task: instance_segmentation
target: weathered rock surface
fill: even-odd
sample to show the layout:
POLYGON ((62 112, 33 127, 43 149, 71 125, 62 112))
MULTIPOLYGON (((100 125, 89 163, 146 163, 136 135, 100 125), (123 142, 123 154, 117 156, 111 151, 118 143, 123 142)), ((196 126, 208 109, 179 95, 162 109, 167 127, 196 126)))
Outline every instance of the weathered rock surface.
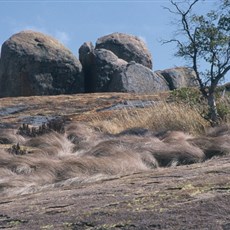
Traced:
MULTIPOLYGON (((123 60, 118 58, 115 54, 108 50, 102 49, 97 49, 93 50, 89 48, 88 50, 86 47, 92 47, 88 44, 83 44, 79 51, 79 56, 82 63, 85 77, 85 86, 86 92, 105 92, 110 91, 109 88, 110 88, 110 84, 116 73, 120 72, 124 69, 127 64, 127 62, 123 60)), ((118 88, 117 91, 119 92, 122 90, 118 88)))
POLYGON ((113 92, 119 91, 123 92, 144 93, 155 93, 157 92, 169 90, 167 83, 163 77, 159 75, 156 74, 148 68, 140 64, 134 62, 130 62, 126 67, 125 70, 115 75, 108 86, 108 91, 113 92))
POLYGON ((229 82, 224 85, 226 90, 226 91, 230 92, 230 82, 229 82))
POLYGON ((197 86, 194 72, 190 69, 185 67, 175 68, 155 72, 151 71, 152 65, 151 55, 143 41, 135 36, 119 33, 115 33, 102 37, 98 39, 95 46, 90 42, 86 42, 79 48, 79 57, 80 61, 66 48, 56 40, 51 37, 38 32, 28 31, 23 31, 9 38, 2 46, 0 61, 0 97, 15 96, 54 95, 88 92, 123 92, 146 93, 153 93, 185 87, 190 87, 197 86))
POLYGON ((81 63, 86 64, 87 60, 87 55, 94 51, 94 47, 92 43, 93 42, 85 42, 79 49, 79 59, 81 63))
POLYGON ((96 49, 103 48, 111 51, 120 58, 128 62, 133 61, 134 61, 143 65, 151 69, 152 69, 152 60, 151 55, 145 44, 142 40, 135 36, 121 33, 113 33, 106 36, 104 36, 98 39, 96 43, 96 49))
POLYGON ((84 43, 79 50, 79 57, 82 64, 85 77, 85 84, 86 92, 123 92, 146 93, 150 93, 162 91, 169 90, 167 83, 164 78, 160 75, 154 74, 152 70, 144 66, 133 61, 128 63, 122 59, 118 58, 114 53, 108 50, 104 49, 93 49, 92 43, 84 43))
POLYGON ((51 188, 48 190, 25 195, 4 197, 1 198, 0 227, 7 229, 72 229, 76 230, 95 229, 165 229, 169 230, 178 229, 218 229, 229 230, 230 224, 229 216, 230 208, 229 179, 228 180, 230 161, 229 157, 225 157, 210 161, 204 164, 199 164, 169 168, 141 173, 137 173, 120 177, 114 177, 101 181, 69 186, 67 187, 51 188))
POLYGON ((81 64, 77 58, 75 58, 71 52, 56 40, 51 37, 38 32, 28 31, 23 31, 12 36, 2 45, 0 69, 0 97, 13 96, 47 95, 68 94, 84 92, 84 82, 81 64))
POLYGON ((190 68, 184 67, 176 67, 178 68, 173 68, 160 71, 156 71, 155 73, 159 75, 162 75, 168 83, 170 91, 171 90, 172 90, 184 87, 193 87, 198 86, 198 83, 197 83, 194 71, 190 68))

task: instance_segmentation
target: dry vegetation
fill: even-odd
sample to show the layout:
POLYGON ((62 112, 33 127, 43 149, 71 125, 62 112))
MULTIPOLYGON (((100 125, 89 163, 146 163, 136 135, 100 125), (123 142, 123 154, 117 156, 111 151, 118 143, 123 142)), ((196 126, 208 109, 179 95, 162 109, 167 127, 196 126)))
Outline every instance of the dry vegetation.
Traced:
POLYGON ((141 109, 130 109, 132 110, 125 109, 118 114, 110 119, 105 120, 100 118, 100 116, 96 117, 92 119, 91 124, 96 127, 105 132, 115 134, 131 128, 138 127, 144 128, 159 132, 168 130, 181 131, 187 132, 193 134, 203 134, 206 128, 209 127, 209 122, 202 117, 198 108, 192 107, 186 104, 159 102, 158 104, 147 108, 141 109))
POLYGON ((230 141, 229 137, 230 111, 229 94, 224 97, 218 96, 218 109, 221 116, 222 128, 213 130, 210 123, 206 118, 207 109, 198 92, 193 89, 184 89, 161 96, 122 94, 102 94, 42 97, 20 98, 5 98, 0 100, 2 108, 9 106, 14 109, 21 106, 17 112, 6 114, 2 109, 1 121, 3 127, 0 136, 0 171, 1 175, 0 184, 0 191, 3 199, 0 203, 0 227, 16 229, 125 229, 140 229, 144 226, 148 229, 177 229, 226 229, 230 226, 229 209, 229 190, 229 157, 230 141), (42 126, 22 125, 23 118, 44 117, 58 117, 57 122, 48 122, 42 126), (140 101, 152 101, 152 106, 129 107, 125 106, 124 101, 140 101), (114 105, 123 106, 117 110, 114 105), (201 215, 198 219, 197 212, 201 215), (184 166, 176 165, 191 164, 184 166))
MULTIPOLYGON (((124 130, 136 127, 140 127, 156 131, 173 130, 177 130, 187 132, 195 135, 204 134, 208 127, 209 129, 211 125, 208 119, 208 108, 205 101, 202 98, 200 92, 196 89, 190 88, 192 89, 182 89, 173 91, 169 96, 162 101, 156 103, 149 107, 136 109, 124 109, 114 116, 106 120, 100 117, 100 115, 92 118, 91 124, 103 131, 114 134, 121 132, 124 130)), ((226 94, 223 98, 221 89, 217 94, 217 106, 220 117, 220 124, 230 124, 230 94, 226 94)))

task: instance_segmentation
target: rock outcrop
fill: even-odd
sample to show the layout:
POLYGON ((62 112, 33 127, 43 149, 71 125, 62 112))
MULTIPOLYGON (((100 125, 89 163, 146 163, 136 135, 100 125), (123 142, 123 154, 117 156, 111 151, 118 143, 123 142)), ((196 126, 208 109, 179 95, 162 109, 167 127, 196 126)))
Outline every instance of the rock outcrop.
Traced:
POLYGON ((86 63, 88 58, 87 56, 88 54, 93 52, 94 51, 94 47, 92 43, 93 42, 85 42, 79 49, 79 58, 80 62, 86 65, 88 64, 86 63))
POLYGON ((89 42, 82 45, 79 50, 79 58, 82 64, 85 77, 85 86, 86 92, 123 92, 146 93, 152 93, 162 91, 169 90, 167 83, 164 78, 160 75, 155 74, 152 70, 134 61, 128 62, 116 56, 112 51, 104 49, 94 49, 92 43, 89 42))
POLYGON ((79 57, 80 61, 66 48, 56 40, 51 37, 38 32, 30 31, 22 31, 9 38, 2 46, 0 61, 0 97, 6 97, 44 95, 49 95, 70 94, 87 92, 91 93, 96 92, 122 92, 145 93, 154 93, 162 91, 177 89, 183 87, 192 87, 197 86, 196 78, 192 69, 184 67, 168 69, 161 71, 152 72, 152 64, 151 55, 143 41, 136 36, 119 33, 113 33, 105 36, 98 39, 95 46, 90 42, 86 42, 79 48, 79 57))
POLYGON ((152 60, 151 55, 145 44, 142 40, 135 36, 121 33, 113 33, 102 37, 97 40, 96 45, 96 49, 100 49, 101 48, 109 50, 113 52, 119 58, 124 60, 128 62, 133 61, 134 61, 143 65, 151 69, 152 69, 152 60))
POLYGON ((2 45, 0 69, 0 97, 13 96, 47 95, 68 94, 84 92, 84 81, 81 64, 77 58, 66 48, 56 40, 51 37, 38 32, 28 31, 23 31, 12 36, 2 45))
POLYGON ((116 74, 112 79, 109 85, 108 86, 108 91, 112 92, 116 92, 118 91, 123 92, 144 93, 157 93, 157 92, 169 90, 169 89, 168 85, 166 81, 163 77, 156 74, 148 68, 140 64, 134 62, 130 62, 123 71, 116 74))
POLYGON ((226 90, 226 91, 230 92, 230 82, 229 82, 224 85, 224 86, 226 90))
MULTIPOLYGON (((94 50, 85 48, 88 47, 92 47, 89 42, 80 47, 79 52, 79 57, 82 63, 84 72, 85 80, 85 91, 88 92, 108 92, 110 88, 110 84, 112 80, 115 76, 118 73, 122 72, 125 67, 127 64, 127 62, 123 60, 118 58, 115 54, 108 50, 102 49, 96 49, 94 50)), ((118 88, 118 92, 122 91, 118 88)))
POLYGON ((93 46, 89 43, 85 43, 80 47, 79 52, 79 58, 81 61, 83 68, 85 79, 85 92, 107 92, 108 90, 109 85, 112 79, 117 72, 121 72, 127 64, 127 62, 123 60, 118 58, 115 54, 108 50, 104 49, 92 49, 93 46))
POLYGON ((170 91, 171 90, 172 90, 184 87, 194 87, 198 86, 198 83, 196 79, 195 73, 193 70, 193 69, 185 67, 176 67, 178 68, 173 68, 160 71, 156 71, 156 72, 158 75, 162 75, 168 83, 170 91))

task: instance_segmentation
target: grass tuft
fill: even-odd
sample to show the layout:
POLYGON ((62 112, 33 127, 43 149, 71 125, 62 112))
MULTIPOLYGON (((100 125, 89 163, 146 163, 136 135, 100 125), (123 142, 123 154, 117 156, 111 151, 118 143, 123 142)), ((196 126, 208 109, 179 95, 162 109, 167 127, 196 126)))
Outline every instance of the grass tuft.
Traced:
POLYGON ((198 134, 203 133, 205 129, 209 124, 200 114, 199 109, 189 105, 180 103, 174 103, 159 102, 158 104, 153 106, 140 109, 137 108, 133 109, 124 109, 119 112, 116 116, 108 120, 104 120, 99 117, 94 118, 91 122, 92 125, 98 128, 103 131, 113 134, 115 134, 131 128, 138 127, 150 129, 155 131, 172 130, 179 130, 187 132, 194 134, 198 134))

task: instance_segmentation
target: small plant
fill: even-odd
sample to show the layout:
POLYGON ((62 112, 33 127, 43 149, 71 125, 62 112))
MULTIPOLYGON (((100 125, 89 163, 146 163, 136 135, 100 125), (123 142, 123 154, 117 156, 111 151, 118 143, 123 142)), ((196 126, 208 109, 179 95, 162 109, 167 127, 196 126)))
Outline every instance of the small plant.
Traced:
POLYGON ((203 99, 201 94, 197 88, 182 88, 174 90, 173 90, 170 95, 170 97, 173 102, 186 103, 190 105, 191 106, 197 105, 201 103, 203 103, 203 99))
POLYGON ((12 145, 12 147, 7 150, 10 154, 17 155, 24 155, 28 153, 25 149, 22 149, 20 145, 19 144, 19 143, 12 145))
MULTIPOLYGON (((210 118, 209 110, 204 98, 202 96, 198 89, 194 88, 180 88, 182 89, 177 89, 171 92, 170 95, 169 100, 175 102, 189 105, 193 108, 198 108, 202 117, 212 124, 212 122, 210 118)), ((219 120, 222 122, 229 122, 230 120, 230 96, 228 92, 227 91, 224 95, 223 93, 224 87, 218 87, 215 93, 217 111, 219 116, 219 120)))
POLYGON ((221 120, 228 123, 230 122, 230 97, 228 98, 219 99, 217 102, 217 107, 218 113, 220 117, 221 120))
POLYGON ((44 134, 49 133, 52 131, 54 131, 60 133, 64 133, 64 129, 65 119, 61 117, 62 118, 58 118, 48 121, 50 122, 45 123, 38 127, 29 127, 29 125, 27 124, 22 124, 22 126, 20 126, 17 132, 17 134, 24 136, 30 137, 34 137, 39 136, 44 134))

